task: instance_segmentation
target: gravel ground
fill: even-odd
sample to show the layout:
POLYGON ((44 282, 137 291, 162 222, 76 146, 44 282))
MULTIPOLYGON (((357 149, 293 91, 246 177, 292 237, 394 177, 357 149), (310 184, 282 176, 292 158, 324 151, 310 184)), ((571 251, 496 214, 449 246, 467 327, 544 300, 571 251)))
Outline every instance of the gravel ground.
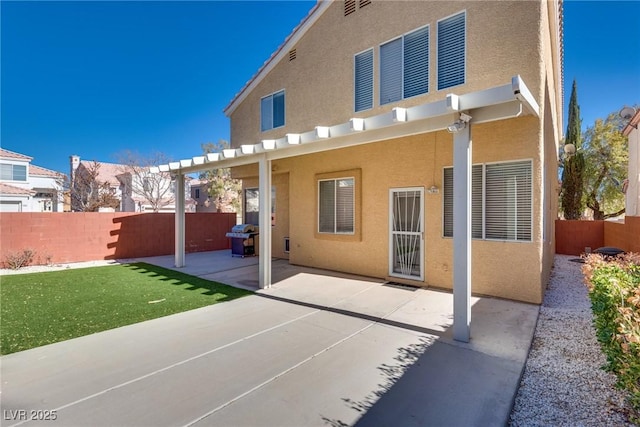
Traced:
POLYGON ((626 415, 624 395, 615 388, 615 376, 600 369, 606 360, 596 339, 592 322, 593 318, 587 291, 581 271, 582 264, 570 261, 574 256, 556 255, 554 266, 542 306, 529 355, 511 416, 510 426, 631 426, 626 415))

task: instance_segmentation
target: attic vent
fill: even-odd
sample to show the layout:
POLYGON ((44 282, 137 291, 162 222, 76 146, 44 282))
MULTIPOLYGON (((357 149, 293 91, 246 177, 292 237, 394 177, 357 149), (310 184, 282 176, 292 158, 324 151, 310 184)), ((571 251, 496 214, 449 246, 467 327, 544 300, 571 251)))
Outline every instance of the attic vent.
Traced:
POLYGON ((371 4, 371 0, 359 0, 359 8, 362 8, 366 6, 371 4))
POLYGON ((356 11, 356 0, 345 0, 344 3, 344 16, 346 16, 356 11))
POLYGON ((296 49, 293 49, 289 51, 289 61, 296 59, 296 49))

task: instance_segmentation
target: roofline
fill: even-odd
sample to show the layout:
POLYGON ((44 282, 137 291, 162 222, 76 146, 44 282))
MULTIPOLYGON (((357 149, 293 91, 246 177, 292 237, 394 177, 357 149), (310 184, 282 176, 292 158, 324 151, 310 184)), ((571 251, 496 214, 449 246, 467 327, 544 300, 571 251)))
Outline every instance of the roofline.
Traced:
POLYGON ((2 148, 2 151, 0 151, 0 158, 10 159, 14 159, 16 158, 2 156, 1 152, 3 151, 6 152, 13 154, 14 154, 20 158, 26 160, 27 158, 30 162, 33 158, 33 157, 26 155, 2 148))
POLYGON ((637 130, 638 129, 638 125, 640 122, 640 108, 629 121, 627 125, 623 128, 622 132, 624 136, 629 136, 629 135, 633 129, 637 130))
POLYGON ((279 62, 288 52, 306 33, 309 29, 320 17, 332 3, 332 1, 318 0, 307 15, 278 48, 265 62, 254 75, 235 96, 223 110, 225 116, 229 117, 247 96, 279 62))

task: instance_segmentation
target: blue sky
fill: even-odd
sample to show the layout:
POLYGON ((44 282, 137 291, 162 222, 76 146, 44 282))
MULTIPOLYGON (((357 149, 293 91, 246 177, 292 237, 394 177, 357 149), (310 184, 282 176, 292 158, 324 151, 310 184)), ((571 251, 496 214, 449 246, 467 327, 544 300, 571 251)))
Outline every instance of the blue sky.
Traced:
MULTIPOLYGON (((69 156, 76 153, 84 159, 114 162, 118 153, 130 148, 146 155, 155 149, 174 159, 188 158, 201 153, 200 144, 229 138, 229 123, 222 110, 315 4, 315 0, 297 1, 103 2, 1 2, 1 144, 3 148, 33 156, 34 164, 67 173, 69 156)), ((640 1, 565 1, 565 99, 568 104, 573 78, 577 80, 583 128, 625 105, 640 104, 640 1)))

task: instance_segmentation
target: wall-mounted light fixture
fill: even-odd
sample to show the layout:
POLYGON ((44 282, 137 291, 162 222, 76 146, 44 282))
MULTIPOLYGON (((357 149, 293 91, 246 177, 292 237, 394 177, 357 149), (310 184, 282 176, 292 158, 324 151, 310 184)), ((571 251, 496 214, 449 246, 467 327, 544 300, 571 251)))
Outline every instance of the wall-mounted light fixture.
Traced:
POLYGON ((472 118, 473 117, 465 113, 460 113, 459 119, 455 122, 447 127, 447 131, 451 133, 455 133, 465 128, 472 118))
POLYGON ((439 187, 438 187, 434 184, 427 190, 429 194, 439 194, 439 187))

